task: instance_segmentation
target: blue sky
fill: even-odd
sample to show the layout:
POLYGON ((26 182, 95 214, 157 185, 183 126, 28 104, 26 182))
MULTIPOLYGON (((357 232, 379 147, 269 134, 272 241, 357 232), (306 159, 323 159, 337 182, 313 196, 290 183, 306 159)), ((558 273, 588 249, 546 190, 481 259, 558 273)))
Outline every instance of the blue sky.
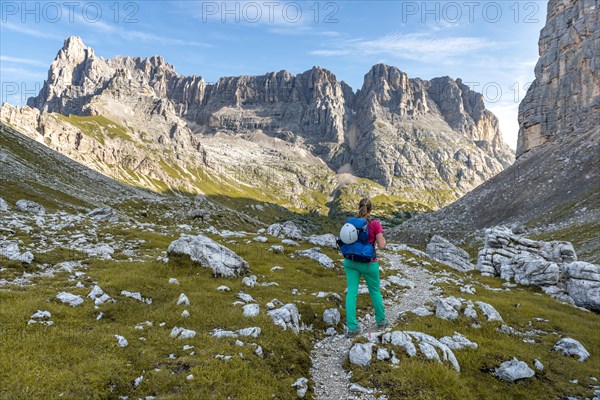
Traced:
POLYGON ((162 55, 181 75, 202 75, 206 81, 212 82, 223 76, 262 74, 285 69, 293 73, 300 73, 316 65, 329 69, 356 90, 361 87, 364 76, 373 64, 381 62, 396 66, 412 77, 427 79, 446 75, 461 79, 475 90, 484 93, 486 105, 499 117, 505 140, 512 148, 516 147, 518 102, 524 97, 526 85, 534 79, 533 70, 538 57, 537 41, 546 16, 546 1, 203 1, 58 1, 26 2, 5 0, 0 5, 0 100, 22 105, 43 84, 48 68, 67 36, 77 35, 100 56, 107 58, 117 55, 142 56, 162 55))

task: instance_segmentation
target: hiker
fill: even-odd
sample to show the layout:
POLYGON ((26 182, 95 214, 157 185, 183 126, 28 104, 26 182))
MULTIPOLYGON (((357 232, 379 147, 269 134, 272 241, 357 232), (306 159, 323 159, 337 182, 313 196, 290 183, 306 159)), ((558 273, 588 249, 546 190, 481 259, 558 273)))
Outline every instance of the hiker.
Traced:
MULTIPOLYGON (((346 308, 346 313, 347 337, 353 337, 361 333, 361 329, 356 318, 356 306, 361 275, 365 278, 368 288, 371 300, 375 313, 376 322, 378 328, 383 329, 389 325, 385 312, 382 296, 380 290, 380 284, 379 267, 374 250, 373 255, 369 262, 361 262, 345 258, 344 265, 347 281, 346 308)), ((368 235, 368 243, 375 248, 384 249, 387 244, 383 235, 383 229, 379 221, 371 218, 372 204, 368 198, 362 198, 359 203, 359 208, 357 217, 366 219, 368 235)))

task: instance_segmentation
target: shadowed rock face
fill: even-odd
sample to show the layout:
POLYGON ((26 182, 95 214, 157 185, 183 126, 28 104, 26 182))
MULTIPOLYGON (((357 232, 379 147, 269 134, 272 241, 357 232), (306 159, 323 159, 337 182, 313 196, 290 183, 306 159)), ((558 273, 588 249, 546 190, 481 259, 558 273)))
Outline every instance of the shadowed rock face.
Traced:
MULTIPOLYGON (((536 67, 536 79, 519 108, 520 131, 516 162, 459 200, 434 213, 417 217, 390 231, 392 237, 412 243, 426 243, 432 235, 446 232, 445 236, 454 239, 464 238, 465 234, 475 228, 491 227, 498 224, 542 220, 553 229, 552 224, 560 223, 562 229, 575 225, 595 224, 596 230, 586 227, 590 234, 587 243, 597 243, 598 219, 600 215, 600 199, 597 194, 600 187, 600 76, 600 28, 598 18, 597 1, 551 0, 548 5, 548 21, 540 36, 540 59, 536 67)), ((461 121, 451 120, 450 125, 458 127, 461 121)), ((590 259, 597 260, 597 254, 590 259)))
POLYGON ((411 79, 397 68, 381 64, 376 65, 365 75, 363 87, 356 92, 327 69, 316 67, 297 75, 284 71, 257 76, 224 77, 213 83, 206 83, 202 77, 180 75, 161 57, 141 58, 117 57, 106 59, 97 56, 77 37, 69 37, 49 70, 48 78, 38 96, 29 99, 28 105, 44 112, 81 115, 101 115, 148 133, 161 143, 177 137, 181 143, 190 141, 186 136, 211 137, 219 133, 242 135, 258 132, 301 147, 322 160, 334 171, 339 170, 370 179, 384 186, 388 192, 414 198, 416 192, 441 191, 447 193, 439 206, 462 195, 509 166, 514 161, 514 154, 502 140, 496 117, 485 108, 482 95, 472 91, 460 81, 445 77, 431 80, 411 79))
POLYGON ((597 0, 549 0, 547 22, 540 35, 539 48, 540 57, 535 68, 535 79, 519 108, 519 121, 520 127, 517 151, 517 157, 529 150, 560 136, 574 136, 600 124, 600 37, 598 4, 597 0))

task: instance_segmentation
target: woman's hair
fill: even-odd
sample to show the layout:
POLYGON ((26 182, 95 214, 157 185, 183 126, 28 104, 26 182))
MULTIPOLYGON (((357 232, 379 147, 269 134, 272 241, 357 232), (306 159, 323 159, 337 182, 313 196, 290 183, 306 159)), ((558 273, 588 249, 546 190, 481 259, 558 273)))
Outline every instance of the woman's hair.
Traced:
POLYGON ((367 215, 371 212, 372 208, 372 204, 369 198, 362 198, 359 203, 359 208, 357 216, 360 218, 367 218, 367 215))

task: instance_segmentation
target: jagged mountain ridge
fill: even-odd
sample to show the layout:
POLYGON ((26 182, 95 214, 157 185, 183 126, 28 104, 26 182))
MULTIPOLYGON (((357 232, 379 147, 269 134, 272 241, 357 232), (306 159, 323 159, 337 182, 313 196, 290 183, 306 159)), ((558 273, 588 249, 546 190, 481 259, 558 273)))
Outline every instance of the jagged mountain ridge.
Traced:
MULTIPOLYGON (((0 113, 3 119, 24 131, 71 157, 112 176, 113 165, 120 165, 167 182, 167 186, 203 191, 201 185, 167 177, 144 151, 135 150, 141 140, 158 152, 163 145, 175 155, 163 159, 169 165, 177 164, 192 173, 195 168, 208 166, 211 160, 223 160, 207 142, 223 134, 245 139, 229 146, 240 146, 239 157, 228 164, 244 164, 250 161, 245 148, 248 140, 265 147, 285 148, 302 159, 310 158, 330 183, 317 182, 312 174, 306 174, 291 192, 302 196, 307 186, 334 199, 339 193, 337 188, 348 180, 356 183, 363 195, 389 194, 396 199, 419 201, 434 209, 459 197, 499 172, 512 163, 513 153, 503 142, 496 117, 485 108, 482 95, 469 90, 461 81, 445 77, 432 80, 411 79, 395 67, 377 64, 365 76, 363 87, 355 93, 347 84, 338 81, 333 73, 317 66, 296 76, 284 71, 258 76, 227 77, 211 84, 196 76, 185 77, 176 73, 173 66, 157 56, 144 59, 118 56, 110 59, 99 57, 77 37, 69 37, 48 72, 48 78, 38 96, 28 100, 29 106, 40 110, 41 114, 5 105, 0 113), (129 143, 118 138, 103 138, 103 143, 89 139, 85 158, 77 146, 67 145, 80 143, 76 131, 63 124, 73 122, 64 118, 52 118, 50 126, 46 114, 85 117, 101 116, 132 131, 129 143), (373 183, 361 184, 360 178, 364 178, 373 183)), ((284 151, 281 160, 274 156, 268 160, 269 165, 288 169, 289 152, 284 151)), ((302 198, 292 196, 296 206, 301 206, 302 198)))
POLYGON ((459 200, 432 214, 419 216, 395 228, 390 234, 396 239, 414 243, 425 243, 432 234, 444 232, 446 236, 460 240, 471 230, 502 224, 523 223, 538 230, 541 236, 562 237, 575 243, 579 254, 593 262, 600 260, 599 248, 600 216, 600 153, 600 79, 597 71, 600 64, 600 27, 596 10, 597 0, 550 0, 546 26, 541 32, 540 59, 536 67, 536 78, 519 108, 519 146, 515 163, 459 200))

